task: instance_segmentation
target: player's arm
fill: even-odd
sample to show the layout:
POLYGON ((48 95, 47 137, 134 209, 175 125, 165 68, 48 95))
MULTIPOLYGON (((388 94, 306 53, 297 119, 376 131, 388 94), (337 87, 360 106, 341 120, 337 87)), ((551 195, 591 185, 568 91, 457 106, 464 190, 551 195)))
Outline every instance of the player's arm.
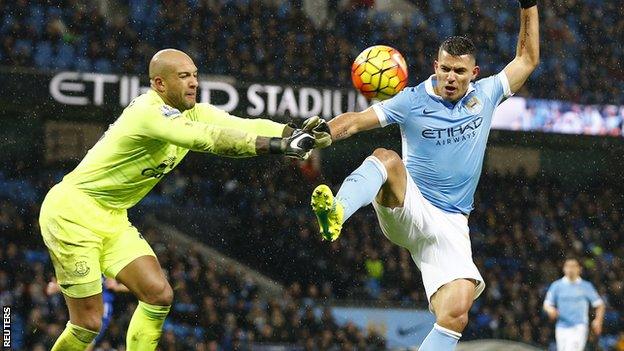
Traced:
POLYGON ((543 308, 544 310, 547 314, 550 320, 554 321, 555 320, 558 318, 558 311, 556 307, 552 305, 545 303, 544 302, 543 308))
POLYGON ((45 291, 48 296, 50 296, 61 292, 60 286, 57 282, 56 278, 53 277, 51 281, 47 284, 45 291))
POLYGON ((555 306, 555 297, 556 291, 555 284, 551 284, 546 294, 546 296, 543 305, 543 309, 547 314, 549 318, 549 319, 553 321, 557 319, 559 315, 558 310, 555 306))
POLYGON ((380 121, 373 107, 370 107, 361 112, 349 112, 341 114, 329 121, 328 124, 332 140, 335 141, 345 139, 360 132, 380 127, 380 121))
POLYGON ((539 19, 537 5, 537 0, 519 0, 521 6, 520 17, 521 23, 516 52, 516 57, 503 69, 508 80, 512 93, 516 92, 520 89, 531 74, 539 64, 539 19))
POLYGON ((233 158, 248 157, 263 154, 284 154, 291 157, 304 158, 306 154, 314 145, 314 138, 310 135, 299 130, 288 138, 259 136, 242 130, 223 127, 198 121, 192 121, 181 114, 170 116, 162 116, 156 111, 141 119, 139 127, 139 133, 147 137, 163 141, 198 152, 206 152, 233 158))
POLYGON ((129 292, 130 290, 123 284, 112 278, 106 278, 106 279, 104 283, 106 288, 114 292, 129 292))
POLYGON ((235 129, 261 136, 272 137, 286 137, 291 136, 295 129, 289 125, 279 123, 266 119, 252 119, 237 117, 226 112, 209 104, 203 103, 197 103, 195 109, 195 114, 198 121, 226 128, 235 129))
POLYGON ((595 317, 591 323, 591 329, 595 335, 601 335, 602 331, 603 322, 606 308, 605 303, 596 290, 592 284, 589 288, 588 298, 592 306, 595 310, 595 317))
POLYGON ((605 313, 606 308, 605 304, 602 302, 597 306, 595 306, 595 317, 592 321, 591 326, 594 333, 594 334, 599 335, 602 333, 602 329, 605 313))
MULTIPOLYGON (((341 114, 335 117, 327 123, 321 123, 315 128, 310 131, 315 135, 316 142, 315 147, 326 147, 333 141, 345 139, 360 132, 380 127, 384 127, 394 123, 402 124, 406 116, 414 104, 413 93, 409 88, 403 90, 393 97, 387 100, 377 103, 361 112, 349 112, 341 114), (318 131, 323 131, 323 133, 318 133, 318 131)), ((305 131, 308 123, 312 118, 304 122, 303 128, 305 131)))

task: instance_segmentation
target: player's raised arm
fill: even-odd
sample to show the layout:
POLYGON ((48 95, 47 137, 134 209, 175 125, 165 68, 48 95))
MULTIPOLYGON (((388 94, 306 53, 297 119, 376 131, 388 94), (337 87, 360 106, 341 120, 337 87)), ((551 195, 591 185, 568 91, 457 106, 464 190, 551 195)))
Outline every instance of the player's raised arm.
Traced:
POLYGON ((516 53, 516 57, 503 69, 508 79, 511 90, 514 93, 520 89, 539 63, 539 19, 537 5, 537 0, 519 0, 521 5, 520 17, 521 23, 516 53))

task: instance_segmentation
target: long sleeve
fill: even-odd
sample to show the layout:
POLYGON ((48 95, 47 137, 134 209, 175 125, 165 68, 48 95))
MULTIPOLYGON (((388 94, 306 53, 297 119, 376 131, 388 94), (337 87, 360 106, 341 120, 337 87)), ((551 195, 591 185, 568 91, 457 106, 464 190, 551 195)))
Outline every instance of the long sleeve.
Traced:
POLYGON ((212 153, 223 156, 232 157, 248 157, 256 155, 256 144, 257 134, 248 132, 235 127, 231 128, 227 126, 214 124, 191 120, 183 114, 162 114, 155 108, 154 113, 150 113, 148 118, 142 118, 139 126, 139 134, 166 142, 195 151, 212 153))
POLYGON ((193 109, 189 113, 189 118, 198 121, 221 127, 235 129, 260 136, 273 137, 281 137, 286 125, 266 119, 254 119, 242 118, 232 115, 209 104, 205 103, 197 103, 193 109))

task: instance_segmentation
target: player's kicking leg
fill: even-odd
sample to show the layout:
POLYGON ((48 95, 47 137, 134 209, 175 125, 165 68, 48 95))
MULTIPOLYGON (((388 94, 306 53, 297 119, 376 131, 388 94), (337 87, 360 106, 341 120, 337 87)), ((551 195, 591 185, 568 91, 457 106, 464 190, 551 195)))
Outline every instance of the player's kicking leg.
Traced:
MULTIPOLYGON (((440 265, 430 258, 445 254, 444 250, 449 250, 451 255, 455 249, 465 258, 469 259, 469 240, 457 245, 447 244, 445 236, 437 231, 447 232, 457 228, 447 228, 450 222, 434 223, 437 213, 431 213, 433 206, 425 202, 421 195, 407 194, 408 182, 408 175, 402 160, 395 152, 378 148, 363 164, 346 178, 335 198, 327 186, 318 186, 312 194, 312 207, 317 216, 323 237, 328 240, 334 240, 339 237, 342 224, 357 210, 375 200, 375 208, 385 235, 393 242, 409 249, 413 257, 418 257, 419 268, 423 268, 423 262, 435 269, 426 268, 423 272, 423 280, 427 280, 425 287, 434 290, 427 295, 431 297, 431 305, 436 318, 436 324, 420 347, 419 351, 453 351, 468 321, 468 313, 475 295, 475 283, 470 279, 462 279, 461 276, 480 277, 470 258, 466 265, 466 270, 440 265), (431 244, 430 237, 439 235, 436 246, 431 244), (419 245, 413 245, 414 240, 424 239, 419 245), (406 204, 408 195, 414 203, 406 204), (448 279, 450 275, 458 278, 448 279), (440 285, 440 279, 446 280, 440 285), (421 252, 413 248, 419 247, 421 252)), ((414 184, 410 183, 412 192, 419 192, 414 184)))
MULTIPOLYGON (((400 168, 393 166, 393 162, 384 162, 389 160, 389 155, 394 152, 383 149, 378 149, 345 179, 335 198, 327 185, 319 185, 313 192, 311 202, 312 209, 316 214, 322 236, 326 240, 334 241, 339 237, 343 223, 358 209, 371 203, 381 188, 395 188, 399 190, 385 193, 401 193, 401 186, 404 194, 405 184, 405 170, 401 162, 400 168)), ((402 194, 399 198, 393 199, 397 207, 402 205, 402 194)))

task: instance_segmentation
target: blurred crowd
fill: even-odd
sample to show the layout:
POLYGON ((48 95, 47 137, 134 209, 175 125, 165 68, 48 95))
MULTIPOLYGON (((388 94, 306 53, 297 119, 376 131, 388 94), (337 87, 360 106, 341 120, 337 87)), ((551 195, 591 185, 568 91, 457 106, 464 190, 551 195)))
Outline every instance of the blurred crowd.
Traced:
MULTIPOLYGON (((420 274, 407 251, 391 244, 382 235, 371 207, 359 211, 345 224, 341 238, 333 243, 321 242, 308 202, 311 189, 323 180, 337 188, 341 179, 328 179, 279 160, 270 160, 261 166, 271 172, 256 172, 258 168, 213 162, 203 170, 174 170, 143 201, 138 210, 140 217, 152 213, 210 245, 290 287, 279 300, 261 301, 256 298, 254 283, 216 271, 214 262, 203 262, 193 250, 181 254, 161 242, 154 228, 144 230, 176 289, 175 305, 162 343, 182 345, 189 334, 199 349, 216 346, 227 347, 235 342, 297 342, 303 346, 331 344, 375 348, 384 342, 376 336, 366 337, 352 325, 335 330, 327 309, 313 318, 310 306, 322 301, 368 301, 371 305, 428 308, 420 274), (206 226, 206 218, 220 218, 206 226)), ((554 341, 554 327, 540 310, 548 284, 562 276, 561 267, 565 255, 577 255, 584 268, 584 278, 594 283, 607 305, 605 329, 599 343, 607 350, 623 350, 624 342, 624 258, 623 190, 612 179, 597 184, 571 185, 543 176, 485 174, 481 180, 470 222, 474 258, 486 281, 487 289, 474 305, 464 339, 503 338, 545 346, 554 341)), ((9 199, 0 202, 0 225, 5 233, 1 239, 0 302, 6 305, 7 299, 23 313, 25 330, 37 330, 37 342, 47 343, 60 329, 64 316, 61 299, 42 296, 42 287, 50 275, 50 265, 41 246, 35 222, 37 205, 27 198, 28 192, 10 190, 16 188, 35 189, 31 198, 38 199, 49 184, 38 172, 29 179, 3 179, 0 196, 9 199), (7 272, 21 272, 14 277, 7 272)), ((119 344, 130 313, 118 316, 118 327, 112 327, 110 342, 119 344)), ((119 311, 132 311, 132 299, 120 298, 124 305, 119 311)))
MULTIPOLYGON (((416 9, 400 23, 393 21, 393 14, 371 10, 372 1, 351 1, 341 8, 336 0, 328 2, 329 16, 318 27, 301 9, 301 0, 287 0, 272 4, 259 0, 130 0, 127 7, 106 8, 104 2, 83 2, 75 0, 0 0, 0 65, 34 67, 44 70, 72 70, 145 74, 148 60, 159 48, 174 47, 187 51, 196 61, 202 73, 231 75, 246 81, 273 81, 350 87, 350 63, 360 51, 374 43, 395 46, 407 59, 410 70, 410 84, 416 84, 429 76, 439 43, 448 35, 461 34, 471 37, 479 49, 477 60, 484 76, 499 72, 514 56, 519 25, 517 6, 511 1, 493 2, 480 0, 425 1, 415 0, 416 9)), ((581 103, 624 104, 624 72, 621 68, 624 52, 619 38, 624 31, 624 6, 617 0, 541 0, 542 64, 529 80, 523 95, 543 98, 568 100, 581 103)))
MULTIPOLYGON (((259 287, 253 278, 241 276, 237 269, 218 267, 214 260, 201 254, 197 247, 183 247, 176 243, 163 241, 156 227, 139 225, 143 234, 152 246, 174 289, 175 300, 165 324, 159 350, 166 351, 250 350, 271 346, 283 346, 290 350, 380 350, 385 348, 385 340, 373 330, 361 330, 352 323, 338 325, 329 308, 320 300, 311 300, 303 291, 299 283, 290 284, 281 295, 266 299, 259 296, 259 287)), ((38 231, 38 203, 43 192, 37 191, 36 202, 19 194, 0 194, 0 305, 11 307, 11 332, 12 349, 35 351, 49 350, 69 319, 61 294, 46 295, 46 287, 53 276, 53 268, 38 231)), ((130 295, 121 293, 116 295, 112 321, 96 348, 100 351, 125 350, 125 332, 136 305, 136 299, 130 295)), ((19 187, 25 185, 40 190, 49 185, 50 178, 12 181, 0 175, 0 182, 4 185, 19 187)))
MULTIPOLYGON (((554 178, 485 174, 477 191, 476 206, 470 217, 471 235, 475 261, 486 281, 487 289, 473 307, 470 327, 464 334, 465 339, 494 337, 516 340, 541 345, 549 345, 554 338, 554 327, 541 311, 544 295, 550 283, 562 276, 562 263, 566 254, 579 257, 585 269, 584 277, 595 284, 608 306, 602 343, 605 349, 612 349, 619 339, 624 343, 624 302, 621 297, 624 293, 624 226, 623 222, 624 200, 621 187, 613 179, 581 186, 561 183, 554 178)), ((301 283, 310 298, 375 301, 381 305, 396 304, 409 307, 427 308, 420 275, 407 250, 396 247, 382 236, 372 207, 362 209, 345 224, 340 239, 333 243, 321 242, 308 202, 311 191, 319 182, 328 181, 336 191, 342 179, 307 179, 303 183, 295 166, 271 164, 272 173, 268 174, 216 166, 210 177, 195 174, 188 176, 177 173, 164 180, 158 197, 161 201, 188 209, 183 216, 159 212, 159 217, 187 228, 191 232, 201 232, 199 237, 224 251, 280 280, 301 283), (228 219, 211 230, 202 229, 202 221, 216 211, 228 219), (224 240, 221 233, 239 233, 224 240)))
POLYGON ((624 106, 606 105, 607 106, 582 105, 561 101, 534 99, 536 100, 526 100, 527 107, 513 112, 517 116, 507 129, 524 131, 537 131, 570 134, 605 135, 612 136, 624 136, 624 106))

